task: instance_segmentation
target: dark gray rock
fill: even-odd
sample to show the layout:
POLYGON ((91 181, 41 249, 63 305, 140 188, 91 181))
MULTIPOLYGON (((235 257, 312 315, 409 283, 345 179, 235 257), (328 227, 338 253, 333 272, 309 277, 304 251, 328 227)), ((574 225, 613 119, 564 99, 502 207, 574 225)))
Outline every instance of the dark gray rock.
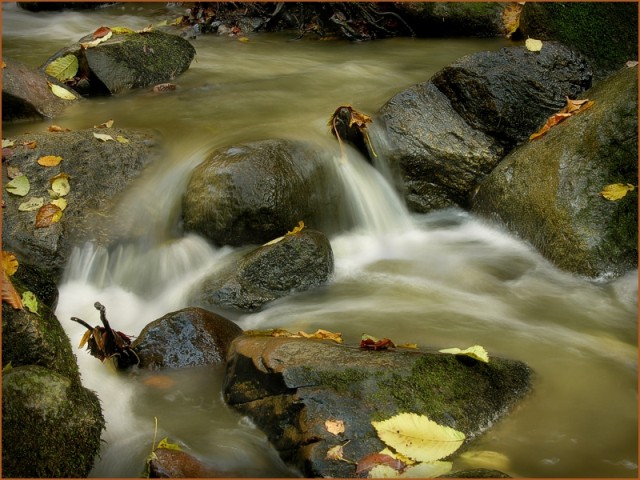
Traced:
POLYGON ((59 115, 69 106, 74 104, 80 97, 75 92, 54 79, 48 77, 41 71, 29 67, 11 59, 2 58, 6 66, 2 70, 2 118, 4 122, 55 117, 59 115), (53 94, 47 82, 51 82, 67 90, 76 96, 76 100, 65 100, 53 94))
POLYGON ((216 468, 201 461, 192 455, 186 452, 173 449, 155 448, 153 457, 149 463, 149 478, 235 478, 241 476, 228 472, 223 472, 216 468))
POLYGON ((74 246, 87 239, 98 239, 110 234, 106 225, 110 207, 119 193, 142 171, 143 167, 159 154, 157 139, 151 132, 112 129, 74 131, 61 133, 43 133, 25 134, 12 138, 16 145, 11 156, 2 164, 3 184, 8 184, 7 167, 18 168, 29 180, 31 189, 25 197, 16 196, 3 189, 3 249, 14 252, 21 265, 35 266, 42 275, 48 276, 51 282, 57 282, 74 246), (23 212, 18 210, 19 205, 32 197, 42 197, 45 203, 50 202, 50 179, 61 172, 69 175, 70 191, 66 197, 68 205, 60 221, 45 228, 35 228, 36 211, 23 212), (44 155, 57 155, 64 159, 56 167, 41 167, 36 160, 44 155), (126 137, 130 142, 125 144, 114 141, 103 142, 93 136, 94 131, 111 135, 114 139, 119 135, 126 137), (37 144, 33 149, 21 144, 33 141, 37 144))
POLYGON ((44 478, 87 477, 100 450, 100 438, 104 425, 99 401, 95 394, 81 387, 79 383, 43 367, 34 365, 14 368, 2 374, 2 477, 37 477, 44 478))
POLYGON ((433 75, 432 81, 449 99, 453 107, 470 126, 491 136, 510 148, 524 140, 540 126, 547 117, 561 109, 566 102, 566 97, 575 98, 591 86, 592 71, 583 56, 556 42, 544 42, 541 52, 528 51, 524 46, 504 48, 496 52, 482 52, 466 56, 433 75))
POLYGON ((300 233, 286 235, 274 243, 269 243, 251 251, 219 272, 214 273, 204 280, 194 295, 194 300, 212 308, 219 307, 231 308, 243 311, 255 311, 261 309, 264 304, 298 291, 302 291, 325 284, 333 272, 334 265, 332 249, 328 239, 321 232, 304 228, 300 233))
POLYGON ((452 107, 450 101, 430 81, 409 88, 390 99, 380 110, 378 116, 374 121, 383 132, 385 141, 374 145, 374 149, 390 162, 394 170, 399 170, 406 201, 411 210, 423 213, 436 209, 452 206, 468 206, 468 193, 474 188, 479 179, 489 173, 502 157, 503 149, 491 137, 470 127, 452 107))
POLYGON ((637 231, 638 225, 637 188, 618 201, 605 200, 599 193, 606 185, 617 183, 637 185, 638 171, 638 90, 637 68, 623 70, 592 88, 584 95, 595 102, 591 108, 575 115, 554 127, 544 136, 521 146, 508 155, 481 185, 474 201, 473 211, 502 223, 510 230, 532 244, 547 258, 560 268, 577 274, 595 277, 607 274, 620 275, 637 267, 637 231))
POLYGON ((489 427, 530 389, 531 371, 524 363, 491 357, 488 364, 465 357, 406 350, 371 351, 324 341, 291 338, 243 335, 233 342, 226 371, 224 391, 225 399, 230 405, 251 418, 266 434, 286 463, 299 468, 305 477, 355 477, 355 465, 342 461, 327 459, 328 449, 343 444, 343 457, 357 461, 384 448, 370 421, 388 418, 401 412, 411 412, 427 415, 431 420, 464 432, 469 440, 489 427), (345 432, 336 434, 327 431, 326 420, 340 420, 344 422, 345 432))
POLYGON ((262 244, 289 231, 302 219, 308 227, 325 231, 335 220, 341 191, 338 182, 330 181, 329 159, 323 157, 323 151, 310 144, 297 141, 275 139, 249 143, 216 150, 193 171, 183 199, 184 229, 202 235, 218 245, 229 245, 262 244))
POLYGON ((179 311, 170 313, 147 325, 142 331, 137 339, 131 345, 140 359, 140 368, 152 369, 167 368, 179 368, 203 365, 222 365, 226 360, 227 352, 232 340, 242 333, 242 329, 233 322, 219 315, 200 308, 187 308, 179 311))

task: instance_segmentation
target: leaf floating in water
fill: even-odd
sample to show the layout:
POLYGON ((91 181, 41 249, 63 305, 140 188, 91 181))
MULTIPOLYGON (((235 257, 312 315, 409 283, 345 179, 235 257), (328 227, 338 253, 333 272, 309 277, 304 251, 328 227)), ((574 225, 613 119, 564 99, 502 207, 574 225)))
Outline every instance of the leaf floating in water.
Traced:
POLYGON ((62 210, 58 206, 51 203, 42 206, 38 211, 36 215, 35 226, 37 228, 44 228, 48 227, 57 222, 62 218, 62 210))
POLYGON ((485 468, 494 470, 507 471, 511 469, 510 459, 505 455, 495 451, 481 450, 475 450, 473 451, 467 451, 459 455, 458 459, 466 463, 471 468, 485 468))
POLYGON ((68 90, 58 85, 52 84, 51 82, 47 82, 53 94, 62 99, 67 100, 75 100, 77 97, 72 93, 68 90))
POLYGON ((543 45, 542 41, 536 39, 528 38, 525 42, 525 46, 528 50, 534 52, 538 52, 542 50, 543 45))
POLYGON ((175 84, 171 83, 163 83, 161 84, 156 85, 153 87, 153 91, 157 93, 162 93, 171 91, 175 91, 177 87, 175 84))
POLYGON ((409 467, 402 472, 401 478, 437 478, 448 473, 453 469, 453 462, 437 461, 435 462, 425 462, 409 467))
POLYGON ((47 156, 43 156, 38 159, 37 162, 40 166, 50 167, 59 165, 62 160, 63 160, 62 157, 58 156, 49 155, 47 156))
POLYGON ((71 79, 77 74, 79 66, 78 60, 76 56, 72 54, 68 54, 53 61, 46 68, 44 72, 62 82, 71 79))
POLYGON ((629 192, 634 190, 635 186, 631 184, 625 184, 618 183, 614 184, 611 184, 604 187, 600 194, 604 198, 610 201, 616 201, 621 199, 625 197, 629 192))
POLYGON ((474 345, 464 350, 457 348, 442 349, 438 352, 442 353, 467 356, 485 363, 489 363, 489 359, 487 351, 482 346, 478 345, 474 345))
POLYGON ((16 177, 5 185, 6 190, 10 193, 19 196, 23 196, 27 195, 30 190, 30 184, 28 179, 25 175, 21 175, 16 177))
POLYGON ((465 439, 464 433, 445 426, 440 425, 425 416, 412 413, 402 413, 384 421, 376 422, 371 422, 382 441, 400 453, 417 461, 428 462, 439 460, 450 455, 460 447, 465 439))

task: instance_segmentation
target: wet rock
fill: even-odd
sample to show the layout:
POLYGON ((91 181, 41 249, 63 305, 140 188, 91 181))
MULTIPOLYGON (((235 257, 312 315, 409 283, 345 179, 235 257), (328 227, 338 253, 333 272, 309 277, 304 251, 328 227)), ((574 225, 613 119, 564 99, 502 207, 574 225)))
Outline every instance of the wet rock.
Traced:
POLYGON ((203 365, 220 365, 225 362, 229 346, 232 340, 242 333, 242 329, 231 321, 219 315, 200 308, 187 308, 166 315, 146 326, 131 346, 140 358, 140 368, 152 369, 167 368, 179 368, 203 365))
POLYGON ((231 308, 243 311, 255 311, 261 309, 264 304, 298 291, 302 291, 325 284, 333 272, 334 265, 332 249, 327 237, 319 231, 305 229, 295 234, 288 234, 274 243, 267 244, 251 251, 219 272, 214 273, 204 280, 194 296, 194 301, 213 307, 231 308))
POLYGON ((93 136, 94 130, 87 130, 58 133, 45 132, 21 135, 12 139, 15 143, 11 156, 2 164, 3 184, 9 183, 8 168, 17 169, 27 177, 30 183, 30 192, 24 197, 15 196, 3 188, 3 249, 15 253, 21 265, 32 265, 53 284, 57 282, 74 246, 88 239, 99 239, 110 234, 111 229, 106 227, 109 211, 117 195, 159 152, 156 137, 150 132, 116 129, 101 129, 99 133, 107 133, 115 139, 119 135, 128 139, 129 143, 125 144, 114 141, 103 142, 93 136), (64 197, 68 205, 59 221, 45 228, 35 228, 36 211, 18 211, 19 205, 33 197, 41 197, 46 204, 51 201, 49 191, 51 178, 60 173, 69 175, 70 192, 64 197), (58 166, 44 168, 37 163, 37 159, 46 155, 62 156, 63 160, 58 166), (35 148, 23 145, 35 141, 35 148))
POLYGON ((411 210, 423 213, 436 209, 452 206, 468 206, 468 195, 479 179, 489 173, 502 157, 503 149, 493 138, 469 126, 453 108, 448 98, 429 81, 412 87, 396 95, 381 108, 374 122, 383 132, 384 142, 375 142, 376 136, 372 136, 375 150, 390 162, 394 169, 399 171, 406 201, 411 210))
POLYGON ((72 90, 54 79, 47 76, 41 71, 29 68, 25 65, 11 59, 2 58, 6 66, 2 70, 2 118, 3 122, 44 118, 52 118, 59 115, 69 106, 74 104, 80 97, 72 90), (77 100, 65 100, 53 94, 47 82, 53 83, 75 95, 77 100))
POLYGON ((502 18, 506 3, 489 2, 394 2, 394 6, 402 17, 411 27, 416 34, 421 37, 458 36, 487 37, 504 35, 506 33, 502 18))
POLYGON ((402 412, 424 414, 436 422, 464 432, 470 440, 476 435, 488 428, 530 389, 531 370, 521 362, 494 358, 487 364, 465 357, 404 350, 369 351, 325 341, 263 336, 242 336, 233 341, 225 377, 224 396, 229 404, 252 419, 266 434, 286 463, 299 468, 305 477, 355 477, 355 465, 342 461, 326 459, 327 451, 337 445, 343 445, 343 457, 357 461, 369 454, 382 450, 383 446, 371 424, 371 420, 380 420, 402 412), (324 423, 328 420, 344 421, 345 431, 337 434, 329 433, 324 423))
POLYGON ((493 137, 509 148, 529 137, 547 117, 561 109, 566 102, 566 97, 575 98, 591 85, 591 69, 583 56, 556 42, 545 42, 540 52, 529 51, 524 46, 504 48, 496 52, 482 52, 466 56, 436 73, 431 80, 435 86, 446 95, 453 107, 470 126, 493 137))
POLYGON ((91 392, 65 377, 41 366, 24 366, 2 373, 2 472, 4 477, 30 477, 53 478, 76 477, 86 478, 92 468, 95 456, 99 453, 101 432, 104 426, 98 398, 91 392))
POLYGON ((615 2, 610 3, 594 2, 526 2, 520 17, 519 28, 525 38, 534 38, 544 40, 557 40, 583 54, 594 68, 594 77, 600 79, 624 66, 628 60, 638 60, 638 7, 635 3, 615 2))
POLYGON ((150 470, 149 478, 234 478, 238 476, 228 472, 222 472, 212 466, 205 464, 195 457, 186 452, 173 449, 157 448, 154 452, 155 456, 150 462, 149 466, 150 470))
POLYGON ((84 48, 80 45, 94 40, 92 34, 85 36, 77 43, 58 52, 42 65, 43 70, 53 61, 63 56, 71 54, 78 58, 79 68, 78 76, 88 80, 88 84, 79 82, 76 88, 86 95, 94 95, 117 94, 130 89, 143 88, 171 81, 188 69, 195 55, 195 49, 185 38, 161 32, 152 31, 140 33, 114 33, 111 38, 91 48, 84 48))
POLYGON ((512 478, 512 477, 498 470, 480 468, 478 469, 462 470, 439 476, 438 478, 512 478))
POLYGON ((583 95, 595 102, 593 106, 554 127, 544 136, 521 146, 508 155, 481 185, 474 201, 473 211, 502 223, 510 230, 532 244, 547 258, 560 268, 577 274, 595 277, 609 274, 620 275, 637 267, 637 189, 618 201, 605 200, 599 193, 607 184, 619 183, 636 185, 638 172, 637 68, 623 70, 597 85, 583 95))
POLYGON ((327 232, 339 215, 336 211, 340 193, 338 182, 332 181, 327 159, 319 149, 308 143, 288 140, 274 139, 243 144, 216 150, 194 170, 183 198, 184 229, 204 236, 216 244, 238 246, 248 244, 262 244, 282 235, 293 228, 302 219, 307 226, 327 232))

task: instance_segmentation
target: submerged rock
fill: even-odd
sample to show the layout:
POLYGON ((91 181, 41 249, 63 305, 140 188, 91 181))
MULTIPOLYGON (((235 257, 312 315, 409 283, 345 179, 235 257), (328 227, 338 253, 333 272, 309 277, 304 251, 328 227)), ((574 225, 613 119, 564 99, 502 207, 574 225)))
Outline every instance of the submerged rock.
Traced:
POLYGON ((303 291, 326 283, 334 269, 333 254, 330 243, 326 236, 318 231, 305 229, 297 233, 285 235, 276 241, 262 246, 249 252, 219 272, 214 273, 204 280, 194 295, 194 301, 213 308, 218 307, 232 308, 243 311, 255 311, 261 309, 264 304, 298 291, 303 291))
POLYGON ((371 424, 371 420, 383 420, 404 411, 423 414, 439 424, 454 428, 466 434, 469 440, 488 428, 529 391, 532 373, 524 363, 492 357, 488 364, 465 357, 405 350, 371 351, 324 341, 280 337, 242 336, 233 341, 226 372, 224 391, 225 401, 247 416, 264 431, 285 462, 300 469, 305 477, 356 477, 356 465, 327 457, 329 449, 342 444, 344 457, 356 462, 367 455, 381 451, 384 447, 371 424), (341 421, 344 425, 344 432, 330 433, 325 421, 341 421))
POLYGON ((14 368, 2 374, 2 477, 38 477, 43 478, 88 477, 101 444, 100 436, 104 426, 99 400, 94 393, 82 388, 79 383, 43 367, 34 365, 14 368))
POLYGON ((499 222, 534 246, 547 258, 560 268, 580 275, 595 277, 611 274, 618 276, 637 267, 638 221, 637 188, 617 201, 606 200, 599 194, 606 185, 617 183, 637 185, 638 171, 638 86, 637 68, 623 70, 592 88, 584 96, 594 101, 594 105, 586 111, 578 113, 551 129, 542 137, 521 146, 508 155, 481 185, 474 201, 473 211, 499 222))
POLYGON ((222 365, 226 360, 228 349, 233 339, 242 333, 242 329, 233 322, 219 315, 200 308, 187 308, 168 314, 146 326, 131 346, 135 351, 140 360, 139 367, 149 369, 191 367, 201 365, 222 365))

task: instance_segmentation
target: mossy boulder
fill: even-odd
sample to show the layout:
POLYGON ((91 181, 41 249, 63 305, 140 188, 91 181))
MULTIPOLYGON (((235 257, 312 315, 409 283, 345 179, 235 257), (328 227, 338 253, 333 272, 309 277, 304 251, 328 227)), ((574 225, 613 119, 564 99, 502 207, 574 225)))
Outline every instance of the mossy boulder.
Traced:
POLYGON ((638 3, 631 2, 526 2, 520 17, 520 30, 524 36, 544 40, 556 40, 580 52, 588 59, 594 70, 595 77, 599 79, 620 68, 628 61, 638 59, 638 3))
POLYGON ((100 450, 100 436, 104 426, 99 401, 95 394, 81 387, 79 383, 41 366, 31 365, 11 369, 2 375, 2 472, 4 477, 38 477, 42 478, 87 477, 100 450))
POLYGON ((290 294, 319 286, 327 282, 334 269, 333 251, 327 237, 321 232, 306 228, 294 234, 288 234, 274 241, 250 251, 204 279, 194 293, 193 301, 211 308, 229 308, 242 311, 258 311, 267 303, 290 294))
POLYGON ((224 396, 228 404, 251 418, 254 423, 265 432, 286 463, 297 468, 307 477, 356 477, 356 465, 327 458, 328 449, 342 444, 344 457, 356 461, 385 448, 370 422, 383 420, 402 412, 424 414, 437 423, 463 431, 469 441, 488 428, 522 397, 530 388, 532 372, 524 363, 491 357, 488 364, 467 357, 408 350, 371 351, 327 341, 277 337, 243 335, 233 341, 224 381, 224 396), (328 420, 344 422, 344 433, 331 434, 324 423, 328 420))
POLYGON ((594 101, 593 106, 554 127, 543 137, 522 145, 507 156, 481 185, 474 201, 473 212, 499 222, 534 246, 559 268, 581 275, 596 277, 607 275, 616 276, 637 268, 638 197, 636 188, 621 199, 612 202, 599 195, 606 185, 618 183, 637 185, 638 171, 638 90, 637 67, 621 70, 586 92, 583 96, 594 101))

